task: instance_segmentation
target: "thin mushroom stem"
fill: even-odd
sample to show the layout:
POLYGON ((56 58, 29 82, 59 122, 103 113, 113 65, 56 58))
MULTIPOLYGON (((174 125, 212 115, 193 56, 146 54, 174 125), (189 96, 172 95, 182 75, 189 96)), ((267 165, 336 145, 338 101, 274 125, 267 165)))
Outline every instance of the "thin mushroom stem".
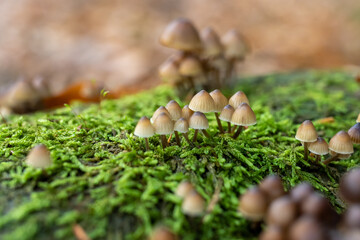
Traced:
POLYGON ((304 160, 307 161, 308 159, 308 151, 309 153, 308 148, 308 143, 306 142, 304 142, 304 160))
POLYGON ((162 145, 163 149, 167 147, 167 145, 166 136, 164 135, 160 135, 162 145))
POLYGON ((229 122, 227 122, 228 126, 228 133, 231 133, 232 132, 231 123, 229 122))
POLYGON ((192 145, 193 147, 193 145, 189 139, 188 137, 188 133, 183 133, 183 135, 185 139, 191 147, 192 145))
POLYGON ((235 133, 234 132, 233 138, 235 139, 239 136, 242 131, 243 127, 241 126, 240 125, 235 133))
POLYGON ((210 136, 208 132, 207 133, 206 129, 202 129, 202 133, 208 138, 210 138, 210 136))
POLYGON ((216 118, 220 133, 223 134, 224 132, 221 122, 219 118, 219 115, 216 111, 215 114, 216 118))
POLYGON ((198 133, 198 129, 195 129, 194 137, 193 138, 193 142, 196 142, 198 133))
POLYGON ((168 145, 171 141, 172 135, 171 133, 168 139, 167 140, 168 145))
POLYGON ((235 126, 231 129, 231 133, 234 133, 238 126, 237 125, 233 125, 235 126))
POLYGON ((181 147, 181 143, 178 132, 176 131, 174 131, 175 135, 175 138, 178 145, 179 146, 181 147))
POLYGON ((149 151, 150 150, 149 145, 149 143, 148 138, 145 138, 145 141, 146 151, 149 151))
POLYGON ((321 161, 321 155, 316 155, 316 161, 319 162, 321 161))
POLYGON ((336 154, 330 157, 324 161, 323 160, 323 164, 328 165, 330 162, 338 160, 339 154, 336 154))

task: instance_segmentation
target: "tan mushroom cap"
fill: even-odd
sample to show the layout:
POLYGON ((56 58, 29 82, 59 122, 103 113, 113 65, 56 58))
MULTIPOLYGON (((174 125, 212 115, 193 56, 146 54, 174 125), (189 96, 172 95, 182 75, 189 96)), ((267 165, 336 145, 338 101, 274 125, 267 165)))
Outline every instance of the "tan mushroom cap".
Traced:
POLYGON ((250 105, 249 102, 249 101, 246 95, 241 91, 239 91, 235 93, 229 100, 229 104, 236 109, 239 106, 243 103, 246 103, 250 105))
POLYGON ((182 79, 181 75, 180 75, 178 67, 174 61, 168 60, 167 59, 159 68, 159 75, 162 80, 166 82, 173 83, 177 83, 181 81, 182 79))
POLYGON ((165 135, 173 133, 174 129, 174 123, 171 119, 170 116, 163 112, 164 113, 160 113, 156 118, 153 123, 154 129, 155 127, 155 132, 156 134, 165 135))
POLYGON ((223 109, 220 114, 219 119, 224 121, 227 122, 231 122, 231 119, 233 114, 235 110, 231 105, 226 105, 223 109))
POLYGON ((232 116, 231 121, 232 124, 242 126, 249 126, 254 125, 257 123, 255 114, 251 108, 247 103, 243 103, 238 107, 236 108, 232 116))
POLYGON ((46 146, 42 144, 40 144, 31 149, 31 150, 27 156, 25 161, 27 165, 32 167, 34 168, 38 168, 43 169, 51 166, 52 165, 52 161, 50 155, 50 153, 46 146))
POLYGON ((191 191, 193 192, 188 193, 185 197, 182 204, 182 210, 184 214, 194 217, 201 216, 205 211, 205 200, 201 197, 202 196, 195 191, 191 191))
POLYGON ((201 64, 201 62, 196 57, 191 56, 184 58, 180 63, 179 69, 179 73, 184 76, 193 77, 195 77, 203 74, 203 70, 201 64))
POLYGON ((174 100, 171 100, 165 107, 168 111, 172 119, 172 120, 176 121, 181 118, 182 114, 182 109, 178 103, 174 100))
POLYGON ((180 183, 177 188, 175 194, 180 197, 183 198, 184 198, 195 189, 193 185, 188 181, 184 181, 180 183))
POLYGON ((209 58, 216 57, 222 54, 223 50, 223 46, 222 45, 219 37, 215 31, 210 27, 206 27, 200 33, 203 44, 203 50, 202 54, 203 54, 205 58, 209 58))
POLYGON ((246 218, 253 221, 259 221, 263 219, 266 213, 268 203, 266 194, 257 187, 254 187, 247 190, 247 192, 242 195, 239 202, 238 211, 246 218))
POLYGON ((171 230, 164 226, 158 226, 153 230, 148 239, 149 240, 178 240, 178 238, 171 230))
POLYGON ((189 104, 189 108, 194 111, 198 111, 204 113, 213 112, 215 108, 215 103, 214 101, 208 92, 204 90, 202 90, 196 94, 191 100, 189 104))
POLYGON ((223 36, 221 40, 223 45, 225 49, 224 53, 226 58, 243 59, 248 51, 249 51, 249 47, 247 42, 243 36, 238 32, 235 30, 230 30, 223 36))
POLYGON ((137 137, 147 138, 153 136, 155 133, 155 129, 148 118, 144 116, 138 122, 136 126, 134 131, 134 135, 139 136, 137 137))
POLYGON ((340 154, 351 154, 354 152, 353 145, 353 144, 350 137, 348 133, 344 131, 341 131, 336 134, 336 135, 332 137, 329 143, 329 149, 334 152, 340 154))
POLYGON ((189 125, 188 121, 184 118, 182 118, 178 119, 175 123, 174 127, 174 131, 176 131, 180 133, 187 133, 189 130, 189 125))
POLYGON ((215 112, 221 112, 223 109, 228 103, 228 99, 224 96, 220 90, 216 89, 214 91, 210 92, 210 96, 213 98, 215 105, 215 112))
POLYGON ((190 118, 193 114, 195 112, 193 111, 189 108, 189 105, 185 105, 182 110, 182 117, 186 119, 188 122, 190 118))
POLYGON ((316 130, 313 124, 310 120, 305 120, 299 127, 296 133, 296 134, 295 138, 300 141, 305 142, 313 142, 317 141, 317 137, 318 137, 316 130))
POLYGON ((6 98, 4 99, 3 103, 6 107, 13 108, 17 108, 25 104, 36 104, 40 97, 38 92, 34 89, 30 82, 23 80, 16 83, 8 90, 6 94, 6 98))
POLYGON ((192 22, 186 19, 181 18, 173 21, 166 27, 160 38, 160 43, 167 47, 172 48, 183 51, 198 51, 201 47, 201 41, 198 32, 192 23, 192 22))
POLYGON ((208 121, 205 115, 201 112, 196 112, 190 117, 189 122, 189 127, 195 129, 208 129, 209 127, 208 121))
POLYGON ((170 118, 171 116, 169 112, 164 106, 160 106, 153 114, 153 115, 150 120, 151 122, 152 123, 153 123, 155 119, 156 119, 159 114, 164 113, 168 115, 170 118))
POLYGON ((325 155, 329 153, 329 149, 328 144, 323 138, 319 137, 318 136, 317 141, 310 143, 308 148, 310 152, 311 152, 318 155, 325 155))
POLYGON ((348 133, 351 139, 354 144, 360 144, 360 123, 356 123, 355 125, 348 130, 348 133))
POLYGON ((360 112, 357 118, 356 123, 359 123, 360 121, 360 112))

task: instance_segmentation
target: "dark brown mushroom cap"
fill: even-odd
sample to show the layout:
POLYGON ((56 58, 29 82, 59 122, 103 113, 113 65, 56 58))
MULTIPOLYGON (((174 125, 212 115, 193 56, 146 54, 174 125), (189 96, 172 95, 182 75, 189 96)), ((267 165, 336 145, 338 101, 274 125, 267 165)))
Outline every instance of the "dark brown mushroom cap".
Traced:
POLYGON ((215 31, 210 27, 209 27, 202 29, 201 33, 200 33, 203 45, 203 49, 202 54, 205 58, 209 58, 216 57, 222 54, 223 48, 219 37, 215 31))
POLYGON ((297 218, 298 212, 297 204, 289 197, 288 196, 285 196, 278 198, 271 203, 268 210, 266 217, 266 222, 271 225, 274 225, 282 227, 286 227, 288 226, 297 218))
POLYGON ((344 214, 343 219, 342 225, 346 228, 349 229, 360 229, 360 204, 354 204, 349 206, 344 214))
POLYGON ((314 188, 308 183, 306 182, 302 182, 304 183, 299 184, 293 188, 290 192, 290 196, 295 202, 300 203, 304 202, 308 196, 309 196, 314 192, 314 188))
POLYGON ((285 193, 284 187, 282 182, 281 178, 275 175, 269 175, 271 176, 267 176, 264 180, 263 179, 259 185, 259 188, 263 191, 269 196, 269 200, 271 201, 284 195, 285 193))
POLYGON ((322 226, 318 221, 313 218, 309 216, 304 216, 295 221, 289 229, 288 236, 288 240, 328 240, 328 238, 322 226))
POLYGON ((171 230, 164 226, 158 226, 153 230, 148 239, 149 240, 175 240, 179 239, 177 237, 171 230))
POLYGON ((181 18, 173 21, 166 27, 160 38, 160 43, 167 47, 172 48, 183 51, 188 51, 192 52, 201 49, 201 41, 198 32, 192 23, 192 22, 186 19, 181 18))
POLYGON ((280 227, 274 225, 270 225, 260 234, 259 239, 260 240, 286 240, 286 234, 284 230, 280 227))
POLYGON ((354 152, 353 145, 353 144, 350 137, 348 133, 344 131, 341 131, 332 137, 329 143, 329 149, 339 154, 351 154, 354 152))
POLYGON ((351 127, 348 131, 348 133, 351 139, 354 144, 360 144, 360 123, 356 123, 355 125, 351 127))
POLYGON ((303 142, 313 142, 317 141, 317 137, 318 137, 316 130, 313 124, 310 120, 305 120, 299 127, 296 133, 295 138, 300 141, 303 142))
POLYGON ((253 187, 253 188, 248 189, 240 198, 238 210, 244 217, 250 220, 255 221, 259 221, 263 219, 266 213, 267 207, 268 206, 267 195, 257 187, 253 187))
POLYGON ((347 202, 352 203, 360 203, 360 168, 354 168, 347 173, 341 178, 340 183, 340 191, 341 195, 347 202))

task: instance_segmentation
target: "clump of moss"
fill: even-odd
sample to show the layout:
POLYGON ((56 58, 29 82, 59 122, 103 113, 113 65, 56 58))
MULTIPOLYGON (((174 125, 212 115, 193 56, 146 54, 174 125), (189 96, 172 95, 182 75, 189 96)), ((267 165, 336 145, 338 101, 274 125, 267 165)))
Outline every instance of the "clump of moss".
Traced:
POLYGON ((190 148, 186 142, 180 147, 173 143, 169 148, 161 149, 158 136, 150 138, 150 151, 145 152, 143 140, 134 137, 133 133, 137 120, 143 116, 150 116, 155 109, 174 98, 182 107, 186 104, 177 99, 173 91, 164 86, 118 100, 104 100, 100 109, 98 105, 75 104, 49 112, 41 112, 30 115, 12 116, 0 127, 0 239, 73 239, 72 226, 76 223, 80 224, 92 239, 142 239, 158 224, 166 225, 184 239, 256 239, 258 233, 250 230, 250 223, 237 212, 238 198, 250 185, 257 184, 265 175, 274 174, 281 176, 287 189, 302 181, 307 181, 327 196, 338 211, 342 211, 343 205, 336 192, 340 175, 360 162, 359 145, 355 146, 355 152, 349 159, 333 163, 327 167, 317 164, 314 158, 304 161, 303 148, 294 137, 299 123, 310 118, 321 136, 328 139, 340 130, 347 130, 353 125, 358 114, 359 87, 350 75, 337 72, 304 72, 243 79, 235 89, 224 91, 229 96, 236 89, 245 92, 249 98, 258 121, 254 128, 246 130, 235 140, 228 136, 218 136, 214 115, 209 118, 211 139, 203 137, 198 138, 200 148, 190 148), (176 186, 185 179, 191 180, 200 195, 209 203, 218 183, 222 182, 220 198, 213 211, 194 227, 181 211, 181 199, 175 195, 176 186), (24 162, 27 152, 38 143, 46 145, 51 153, 53 165, 46 169, 46 174, 40 169, 28 168, 24 162), (333 116, 336 121, 329 123, 320 123, 317 119, 333 116))

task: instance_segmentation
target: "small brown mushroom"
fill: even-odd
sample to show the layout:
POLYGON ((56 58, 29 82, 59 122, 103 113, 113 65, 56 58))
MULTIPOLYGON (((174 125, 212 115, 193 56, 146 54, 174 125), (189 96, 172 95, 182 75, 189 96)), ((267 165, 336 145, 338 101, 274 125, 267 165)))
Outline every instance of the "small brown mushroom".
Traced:
POLYGON ((193 114, 195 112, 193 111, 189 108, 189 105, 185 105, 182 110, 182 117, 186 119, 188 122, 190 118, 193 114))
POLYGON ((171 119, 169 115, 168 116, 165 112, 161 112, 156 118, 153 123, 153 125, 155 129, 155 133, 160 135, 161 141, 163 148, 166 148, 167 144, 166 137, 167 134, 172 134, 174 130, 174 123, 171 119))
POLYGON ((310 143, 308 147, 308 150, 316 155, 316 158, 318 162, 321 160, 321 156, 329 153, 329 148, 327 143, 323 138, 319 137, 318 136, 317 141, 310 143))
POLYGON ((303 142, 304 146, 304 159, 307 160, 308 158, 308 149, 309 143, 317 141, 317 137, 318 137, 316 130, 313 124, 310 120, 305 120, 299 127, 296 133, 295 138, 300 141, 303 142))
POLYGON ((201 130, 206 137, 210 138, 210 136, 206 130, 207 128, 208 130, 209 126, 208 121, 204 113, 200 112, 195 112, 190 118, 189 123, 189 127, 194 129, 195 131, 193 141, 196 142, 197 138, 198 131, 201 130))
POLYGON ((228 104, 228 99, 222 94, 220 90, 217 89, 211 92, 210 91, 210 96, 213 98, 215 105, 214 111, 217 122, 219 129, 220 133, 224 133, 223 128, 220 121, 218 113, 222 111, 224 107, 228 104))
POLYGON ((236 92, 233 96, 232 94, 232 96, 229 100, 229 105, 230 105, 235 109, 243 103, 248 103, 246 104, 250 105, 249 101, 246 95, 241 91, 236 92))
POLYGON ((360 144, 360 123, 356 123, 355 125, 351 127, 348 131, 348 133, 351 139, 354 144, 360 144))
POLYGON ((155 133, 155 129, 148 118, 146 117, 142 117, 137 124, 134 131, 134 135, 139 136, 137 137, 145 138, 145 143, 147 152, 149 149, 149 143, 148 138, 154 135, 155 133))
POLYGON ((268 204, 267 195, 257 187, 254 187, 249 189, 240 197, 238 211, 246 218, 252 221, 261 221, 265 216, 267 210, 268 204))
POLYGON ((183 213, 192 217, 198 217, 203 215, 205 211, 205 201, 201 196, 200 194, 195 191, 192 191, 186 195, 183 201, 182 205, 182 209, 183 213))
POLYGON ((338 159, 345 159, 351 156, 351 155, 354 151, 353 146, 353 144, 350 137, 348 133, 344 131, 340 131, 330 140, 329 145, 330 153, 333 156, 329 158, 323 162, 325 165, 329 163, 338 159))
POLYGON ((49 150, 48 150, 46 146, 42 144, 40 144, 31 149, 31 150, 27 156, 25 162, 28 166, 30 166, 34 168, 38 168, 43 169, 50 167, 52 165, 52 161, 49 150))
POLYGON ((352 203, 360 203, 360 168, 354 168, 347 173, 341 178, 340 183, 340 191, 341 195, 347 202, 352 203))
POLYGON ((291 198, 287 196, 283 196, 283 197, 278 198, 271 203, 267 212, 266 221, 267 223, 271 225, 275 225, 280 227, 284 227, 284 228, 288 226, 297 218, 298 212, 297 205, 291 198))
POLYGON ((176 195, 182 198, 184 198, 190 193, 194 190, 195 190, 194 186, 188 181, 182 181, 178 186, 175 193, 176 195))
POLYGON ((240 134, 244 126, 249 126, 254 125, 257 123, 255 114, 251 108, 247 103, 243 103, 238 107, 236 108, 232 116, 231 123, 238 126, 238 130, 234 133, 233 138, 236 139, 240 134))
POLYGON ((275 175, 269 175, 271 176, 267 176, 264 180, 263 179, 259 185, 259 188, 269 196, 269 200, 272 201, 284 195, 285 193, 284 187, 282 182, 281 178, 275 175))
POLYGON ((306 182, 302 182, 304 183, 299 184, 292 189, 291 189, 290 193, 290 197, 297 203, 303 203, 306 199, 308 197, 314 192, 314 188, 308 183, 306 182))
POLYGON ((233 114, 235 110, 231 105, 226 105, 222 110, 220 114, 219 119, 224 121, 227 122, 228 126, 228 133, 231 133, 232 129, 231 128, 231 119, 233 114))

